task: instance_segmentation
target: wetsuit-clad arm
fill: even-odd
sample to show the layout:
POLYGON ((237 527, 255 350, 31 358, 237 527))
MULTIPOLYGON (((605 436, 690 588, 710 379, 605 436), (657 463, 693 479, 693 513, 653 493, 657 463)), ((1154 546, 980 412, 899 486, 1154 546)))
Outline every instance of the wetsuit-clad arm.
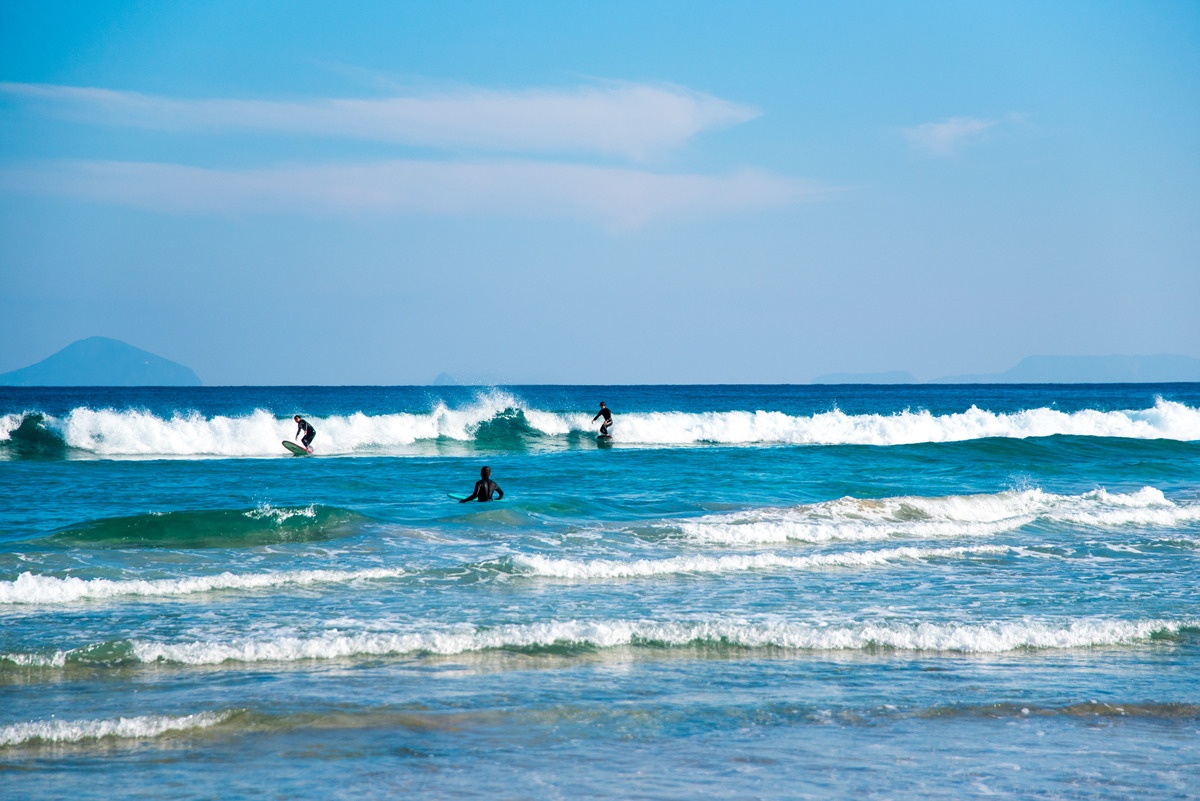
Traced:
POLYGON ((498 495, 497 500, 501 500, 504 496, 504 492, 499 485, 493 482, 492 486, 494 490, 498 495))
POLYGON ((482 486, 485 483, 481 480, 476 482, 473 492, 471 495, 461 500, 460 503, 464 503, 475 500, 480 497, 482 486))

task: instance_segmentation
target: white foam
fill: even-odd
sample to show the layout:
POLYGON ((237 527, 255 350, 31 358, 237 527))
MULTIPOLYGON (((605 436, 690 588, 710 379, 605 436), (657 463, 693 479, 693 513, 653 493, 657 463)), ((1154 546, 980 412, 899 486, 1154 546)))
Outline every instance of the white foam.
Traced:
MULTIPOLYGON (((279 442, 293 438, 296 429, 291 417, 278 418, 264 409, 246 415, 205 417, 196 412, 164 418, 146 411, 78 408, 60 418, 45 415, 45 426, 58 433, 70 447, 108 456, 217 456, 244 457, 285 455, 279 442)), ((347 415, 311 416, 305 418, 319 431, 315 443, 320 454, 370 454, 402 449, 419 441, 445 438, 471 442, 478 424, 495 418, 502 411, 519 406, 517 399, 500 391, 478 396, 473 404, 453 410, 439 402, 428 414, 405 413, 370 415, 359 412, 347 415)), ((2 422, 8 433, 19 425, 22 416, 8 414, 2 422)))
POLYGON ((778 569, 808 569, 834 567, 869 567, 900 561, 959 558, 1009 552, 1010 548, 1002 546, 977 546, 933 549, 929 548, 905 547, 875 551, 791 556, 769 553, 728 555, 715 557, 700 555, 674 557, 658 560, 644 559, 626 562, 615 560, 595 560, 583 561, 524 555, 515 557, 514 562, 523 572, 538 576, 577 579, 598 579, 653 576, 690 573, 718 573, 778 569))
POLYGON ((60 668, 65 666, 68 655, 68 651, 58 651, 51 654, 39 653, 16 653, 0 654, 0 660, 9 661, 19 667, 49 667, 60 668))
POLYGON ((133 739, 149 739, 169 733, 208 728, 227 720, 231 713, 204 712, 179 717, 153 716, 124 717, 104 720, 60 720, 56 719, 12 724, 0 728, 0 748, 36 743, 77 743, 108 738, 133 739))
POLYGON ((1083 619, 1066 622, 1026 619, 1017 621, 982 624, 885 622, 881 623, 815 627, 810 624, 786 623, 759 625, 746 628, 721 624, 713 631, 704 633, 700 639, 721 640, 748 647, 773 647, 827 650, 859 650, 881 647, 912 651, 953 651, 969 653, 998 653, 1022 649, 1049 649, 1125 645, 1146 641, 1156 632, 1177 633, 1182 627, 1194 627, 1199 621, 1173 621, 1157 620, 1123 621, 1107 619, 1083 619))
POLYGON ((405 575, 405 570, 377 568, 352 571, 326 570, 311 570, 239 575, 227 572, 215 575, 174 579, 136 580, 84 579, 74 577, 58 578, 25 572, 13 581, 0 582, 0 604, 59 604, 121 596, 178 596, 222 590, 252 590, 289 585, 307 585, 319 583, 343 583, 366 579, 392 578, 405 575))
POLYGON ((275 507, 268 503, 260 503, 256 508, 243 513, 246 517, 257 520, 268 519, 280 524, 293 517, 303 517, 312 519, 316 517, 316 509, 315 505, 299 508, 285 508, 275 507))
POLYGON ((873 541, 894 538, 934 539, 939 538, 985 537, 1020 528, 1038 520, 1107 528, 1136 525, 1168 528, 1200 520, 1200 503, 1177 503, 1168 499, 1157 488, 1147 487, 1132 493, 1114 493, 1101 489, 1075 496, 1058 495, 1035 489, 986 494, 935 497, 901 496, 878 499, 841 498, 837 500, 782 509, 760 509, 667 522, 662 527, 680 531, 688 538, 700 542, 735 544, 787 542, 873 541))
POLYGON ((1134 525, 1167 528, 1200 520, 1200 503, 1176 503, 1166 498, 1160 490, 1152 487, 1146 487, 1137 492, 1128 494, 1114 493, 1099 489, 1076 498, 1067 498, 1043 515, 1045 519, 1072 523, 1093 528, 1113 528, 1134 525))
MULTIPOLYGON (((452 655, 503 648, 574 647, 612 648, 635 645, 682 647, 693 645, 725 645, 747 648, 778 648, 800 650, 865 650, 885 648, 909 651, 938 651, 972 653, 1000 653, 1024 649, 1053 649, 1135 645, 1148 642, 1152 635, 1170 634, 1200 626, 1200 620, 1126 620, 1091 618, 1068 620, 1025 619, 987 623, 930 622, 889 620, 880 622, 824 624, 775 618, 761 619, 721 618, 697 621, 608 620, 594 621, 571 620, 483 627, 465 625, 443 628, 425 627, 414 631, 345 633, 333 629, 317 635, 171 642, 133 641, 132 656, 144 663, 170 663, 186 665, 212 665, 227 662, 292 662, 346 658, 425 654, 452 655)), ((62 666, 74 651, 48 655, 11 654, 0 657, 24 665, 62 666)))
POLYGON ((28 412, 22 413, 11 413, 0 415, 0 442, 11 439, 12 432, 16 430, 27 416, 28 412))
MULTIPOLYGON (((1063 435, 1200 441, 1200 409, 1160 398, 1151 409, 1064 412, 1046 407, 1009 413, 996 413, 972 407, 961 413, 938 415, 923 410, 885 414, 850 415, 837 410, 808 416, 761 411, 627 413, 620 415, 614 433, 621 444, 657 447, 708 443, 737 445, 808 444, 890 445, 960 441, 990 437, 1019 438, 1063 435)), ((59 434, 69 446, 107 456, 284 456, 279 441, 292 438, 296 431, 290 416, 280 418, 263 409, 243 416, 204 416, 194 413, 165 418, 140 410, 94 409, 79 407, 60 418, 46 415, 44 425, 59 434)), ((473 442, 480 425, 510 409, 521 410, 527 425, 547 438, 594 430, 590 413, 527 409, 517 398, 500 390, 479 395, 472 404, 454 410, 439 402, 430 412, 371 415, 363 413, 307 417, 318 430, 317 448, 321 454, 370 454, 403 452, 418 442, 445 439, 473 442)), ((0 418, 0 439, 8 439, 24 417, 10 413, 0 418)))
POLYGON ((1046 407, 1010 413, 996 413, 973 407, 964 412, 937 416, 925 410, 886 414, 849 415, 837 410, 806 416, 792 416, 781 412, 741 411, 699 413, 665 412, 620 415, 618 430, 620 442, 651 444, 687 444, 704 442, 730 444, 839 444, 890 445, 960 441, 992 437, 1019 438, 1065 435, 1151 439, 1200 440, 1200 409, 1159 398, 1151 409, 1108 411, 1084 410, 1068 413, 1046 407))

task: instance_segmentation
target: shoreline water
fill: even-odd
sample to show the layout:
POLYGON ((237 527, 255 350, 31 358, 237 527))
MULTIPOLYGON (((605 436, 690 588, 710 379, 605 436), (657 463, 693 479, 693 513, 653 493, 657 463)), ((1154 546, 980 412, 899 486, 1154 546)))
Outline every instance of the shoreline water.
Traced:
POLYGON ((679 798, 713 793, 735 798, 1040 796, 1065 798, 1200 797, 1192 766, 1200 759, 1200 604, 1194 591, 1200 536, 1200 385, 1041 387, 855 387, 589 388, 317 388, 0 392, 0 494, 0 766, 9 798, 339 796, 679 798), (316 425, 318 458, 288 458, 277 443, 297 410, 316 425), (260 426, 275 453, 209 453, 196 444, 260 426), (445 492, 469 490, 483 463, 506 491, 504 504, 455 504, 445 492), (589 420, 601 398, 615 411, 617 443, 598 449, 589 420), (833 419, 874 440, 791 441, 833 419), (394 427, 411 417, 434 434, 408 441, 394 427), (392 431, 385 447, 361 435, 392 431))

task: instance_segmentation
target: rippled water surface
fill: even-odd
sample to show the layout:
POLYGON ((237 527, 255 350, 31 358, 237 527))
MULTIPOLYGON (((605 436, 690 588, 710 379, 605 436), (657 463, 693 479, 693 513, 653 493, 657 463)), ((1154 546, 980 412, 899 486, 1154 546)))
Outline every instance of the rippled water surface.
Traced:
POLYGON ((409 793, 448 798, 861 798, 1200 798, 1200 384, 1075 386, 0 389, 0 788, 6 798, 387 798, 409 793), (499 503, 457 504, 486 464, 506 493, 499 503), (294 412, 318 428, 314 457, 291 457, 280 442, 295 435, 294 412), (597 443, 592 418, 601 399, 615 411, 614 442, 597 443))

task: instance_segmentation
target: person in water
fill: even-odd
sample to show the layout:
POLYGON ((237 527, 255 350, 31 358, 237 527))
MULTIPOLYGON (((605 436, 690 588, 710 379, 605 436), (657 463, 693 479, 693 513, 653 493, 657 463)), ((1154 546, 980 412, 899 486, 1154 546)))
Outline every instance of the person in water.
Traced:
POLYGON ((602 416, 605 419, 600 428, 599 433, 601 437, 610 437, 609 429, 612 425, 612 413, 601 400, 599 412, 593 418, 592 423, 602 416))
POLYGON ((499 495, 497 500, 503 499, 504 493, 498 484, 490 479, 491 472, 489 467, 486 466, 481 469, 481 479, 476 482, 473 493, 459 502, 463 503, 471 501, 486 502, 491 501, 494 493, 499 495))
POLYGON ((305 420, 301 416, 297 414, 294 419, 298 426, 296 436, 298 437, 304 432, 303 438, 301 441, 302 446, 311 453, 313 449, 309 446, 316 434, 316 430, 305 420))

